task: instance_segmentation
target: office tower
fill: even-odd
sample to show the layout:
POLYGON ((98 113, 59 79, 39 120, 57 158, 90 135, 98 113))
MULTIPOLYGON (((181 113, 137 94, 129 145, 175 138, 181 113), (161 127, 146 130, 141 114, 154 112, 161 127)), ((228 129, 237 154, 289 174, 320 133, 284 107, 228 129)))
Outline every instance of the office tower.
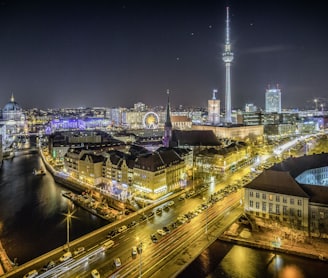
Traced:
POLYGON ((210 123, 214 125, 218 124, 220 121, 220 100, 216 99, 216 96, 217 90, 213 90, 213 95, 211 100, 208 100, 208 123, 210 123))
POLYGON ((277 113, 281 113, 281 91, 277 84, 276 88, 270 88, 270 85, 267 90, 266 88, 265 99, 265 111, 268 113, 273 113, 273 112, 277 113))

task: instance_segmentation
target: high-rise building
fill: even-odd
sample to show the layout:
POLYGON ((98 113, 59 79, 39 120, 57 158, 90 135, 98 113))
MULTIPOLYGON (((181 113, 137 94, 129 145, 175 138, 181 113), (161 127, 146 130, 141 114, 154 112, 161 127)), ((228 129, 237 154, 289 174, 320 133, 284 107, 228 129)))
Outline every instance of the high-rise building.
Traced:
POLYGON ((281 91, 277 84, 276 88, 270 88, 270 85, 266 91, 265 96, 265 111, 268 113, 281 113, 281 91))
POLYGON ((210 123, 214 125, 220 123, 220 100, 215 98, 217 97, 216 96, 217 90, 213 90, 213 96, 211 100, 208 100, 208 123, 210 123))
POLYGON ((169 90, 167 90, 167 94, 168 98, 167 102, 166 117, 165 123, 164 126, 164 134, 163 143, 164 147, 168 147, 170 146, 170 142, 172 137, 172 124, 170 116, 170 107, 169 94, 169 90))
POLYGON ((232 122, 231 113, 231 79, 230 75, 231 67, 231 61, 232 63, 234 57, 232 52, 231 51, 230 37, 229 16, 229 7, 227 7, 226 10, 226 35, 225 46, 225 50, 222 55, 222 58, 225 64, 226 70, 225 94, 225 121, 226 123, 230 123, 232 122))

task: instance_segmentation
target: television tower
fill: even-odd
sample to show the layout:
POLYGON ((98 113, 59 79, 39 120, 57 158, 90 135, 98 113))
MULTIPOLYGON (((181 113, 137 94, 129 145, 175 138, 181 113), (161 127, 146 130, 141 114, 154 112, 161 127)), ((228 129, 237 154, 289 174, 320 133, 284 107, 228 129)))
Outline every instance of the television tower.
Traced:
POLYGON ((222 58, 225 64, 226 70, 226 74, 225 95, 225 121, 226 123, 230 123, 232 122, 231 115, 231 82, 230 71, 231 63, 233 60, 233 54, 231 51, 230 37, 229 16, 229 7, 227 7, 226 10, 226 35, 225 46, 225 50, 222 55, 222 58))

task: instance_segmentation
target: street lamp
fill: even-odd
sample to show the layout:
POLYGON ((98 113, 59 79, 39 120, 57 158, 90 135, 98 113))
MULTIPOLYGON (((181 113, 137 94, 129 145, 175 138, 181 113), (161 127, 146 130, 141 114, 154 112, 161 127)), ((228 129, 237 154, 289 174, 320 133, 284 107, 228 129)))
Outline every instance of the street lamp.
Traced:
POLYGON ((69 251, 69 240, 70 242, 69 234, 69 230, 72 217, 73 218, 77 218, 73 216, 73 215, 75 211, 71 212, 70 209, 69 205, 68 207, 68 212, 63 214, 65 217, 66 221, 67 237, 67 251, 69 251))
MULTIPOLYGON (((206 203, 206 219, 205 234, 209 233, 208 232, 208 207, 206 203)), ((207 198, 203 197, 203 200, 206 201, 206 199, 207 198)))
POLYGON ((139 243, 137 249, 137 251, 139 255, 139 277, 141 278, 142 276, 142 250, 143 252, 142 247, 142 243, 141 241, 139 242, 139 237, 136 238, 139 243))

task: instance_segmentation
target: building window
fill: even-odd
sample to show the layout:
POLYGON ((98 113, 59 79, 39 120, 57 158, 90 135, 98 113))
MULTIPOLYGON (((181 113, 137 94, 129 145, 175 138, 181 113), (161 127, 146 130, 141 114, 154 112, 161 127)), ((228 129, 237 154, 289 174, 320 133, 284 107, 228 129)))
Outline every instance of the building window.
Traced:
POLYGON ((285 197, 283 197, 283 203, 287 203, 287 198, 285 197))
POLYGON ((272 201, 273 201, 273 195, 271 193, 269 196, 269 200, 272 201))
POLYGON ((294 199, 292 197, 290 200, 290 204, 293 205, 294 203, 294 199))
POLYGON ((266 199, 266 194, 264 192, 262 195, 262 199, 266 200, 264 199, 266 199))
POLYGON ((276 195, 276 202, 280 202, 280 196, 276 195))
POLYGON ((299 198, 297 202, 300 207, 302 204, 302 200, 300 199, 299 198))
POLYGON ((263 202, 262 205, 262 211, 264 211, 265 213, 266 209, 266 202, 263 202))
POLYGON ((253 207, 253 202, 254 201, 250 200, 250 207, 253 207))
POLYGON ((324 219, 324 212, 319 212, 319 215, 320 219, 324 219))
POLYGON ((280 214, 280 205, 277 204, 276 207, 276 214, 280 214))
POLYGON ((312 214, 311 218, 313 219, 316 219, 316 215, 315 211, 312 211, 311 216, 312 214))
POLYGON ((273 204, 271 203, 269 203, 269 213, 272 213, 273 211, 273 204))
POLYGON ((290 208, 290 216, 294 216, 294 209, 292 208, 290 208))
POLYGON ((259 202, 256 202, 256 209, 259 209, 260 205, 259 206, 259 202))
POLYGON ((297 210, 297 216, 300 217, 302 216, 302 211, 301 210, 297 210))
POLYGON ((256 198, 259 198, 259 194, 260 193, 256 192, 256 198))
POLYGON ((283 206, 283 215, 288 215, 287 210, 287 206, 283 206))
POLYGON ((251 196, 249 197, 253 197, 253 191, 250 191, 249 195, 251 196))

